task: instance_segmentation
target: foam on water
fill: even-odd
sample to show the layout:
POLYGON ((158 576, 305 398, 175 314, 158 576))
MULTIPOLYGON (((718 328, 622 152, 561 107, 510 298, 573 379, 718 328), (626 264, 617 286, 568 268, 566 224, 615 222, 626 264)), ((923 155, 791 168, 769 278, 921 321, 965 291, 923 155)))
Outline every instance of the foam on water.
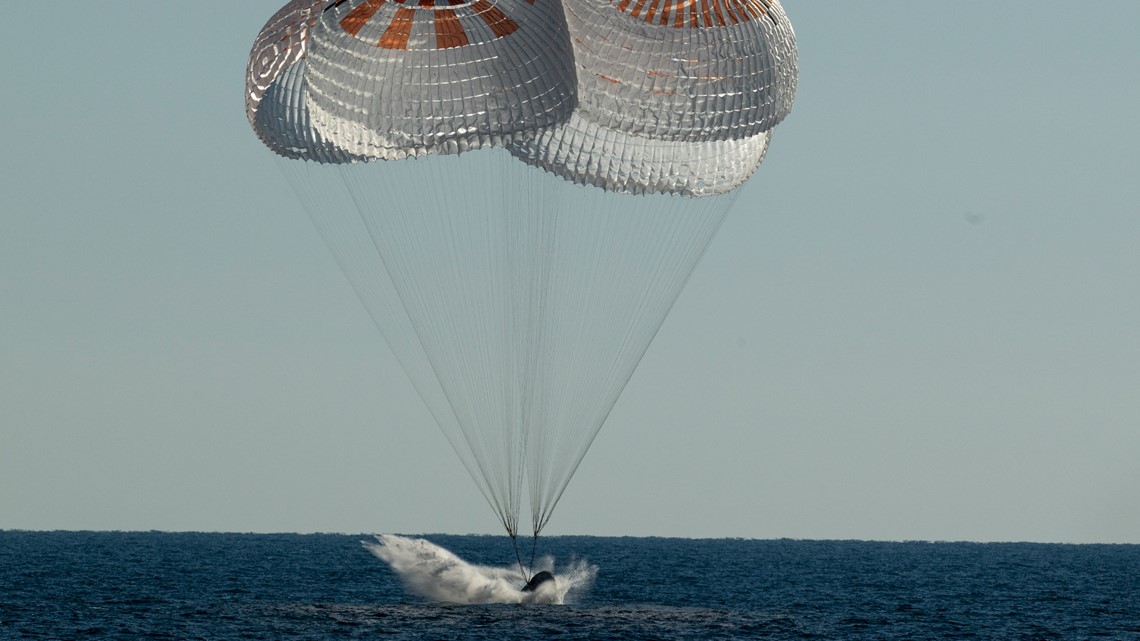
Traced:
POLYGON ((362 541, 364 546, 393 569, 410 592, 433 601, 462 604, 519 603, 563 604, 589 587, 596 576, 597 568, 580 560, 561 573, 555 572, 553 558, 545 557, 532 569, 532 573, 543 570, 551 571, 556 580, 544 583, 532 592, 522 592, 521 588, 526 582, 518 569, 481 566, 470 564, 449 551, 424 539, 416 539, 392 535, 377 535, 375 541, 362 541))

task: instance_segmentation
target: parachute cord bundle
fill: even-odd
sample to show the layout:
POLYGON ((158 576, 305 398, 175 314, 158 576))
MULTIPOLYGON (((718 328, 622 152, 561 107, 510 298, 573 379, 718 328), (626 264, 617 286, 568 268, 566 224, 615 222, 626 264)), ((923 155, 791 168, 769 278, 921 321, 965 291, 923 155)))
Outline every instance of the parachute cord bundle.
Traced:
POLYGON ((311 219, 459 457, 513 539, 518 533, 525 492, 529 500, 532 535, 541 533, 570 480, 736 196, 699 199, 679 197, 612 197, 598 190, 553 180, 498 151, 397 163, 381 173, 368 166, 351 165, 338 169, 353 203, 329 187, 324 166, 281 163, 311 219))

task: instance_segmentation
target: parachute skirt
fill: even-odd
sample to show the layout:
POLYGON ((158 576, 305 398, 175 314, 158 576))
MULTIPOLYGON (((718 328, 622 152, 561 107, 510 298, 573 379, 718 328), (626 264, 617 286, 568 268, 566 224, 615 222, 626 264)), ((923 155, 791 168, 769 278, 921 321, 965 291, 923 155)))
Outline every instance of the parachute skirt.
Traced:
POLYGON ((771 132, 762 132, 744 140, 689 142, 664 141, 625 133, 590 121, 576 112, 566 124, 509 146, 511 153, 525 162, 542 168, 572 182, 598 187, 608 191, 637 195, 664 194, 697 197, 725 194, 741 186, 757 169, 765 157, 771 132))
POLYGON ((368 159, 361 156, 353 155, 329 141, 312 123, 306 98, 305 71, 306 61, 300 60, 284 71, 266 90, 254 117, 254 127, 263 142, 281 156, 292 159, 334 164, 349 163, 368 159))

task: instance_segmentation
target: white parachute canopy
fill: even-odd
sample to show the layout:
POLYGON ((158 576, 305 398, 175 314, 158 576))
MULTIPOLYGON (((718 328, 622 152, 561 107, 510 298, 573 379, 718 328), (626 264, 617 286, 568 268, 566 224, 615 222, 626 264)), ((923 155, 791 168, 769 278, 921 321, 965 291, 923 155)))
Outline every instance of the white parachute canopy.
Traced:
POLYGON ((517 537, 523 506, 529 507, 531 532, 537 537, 743 184, 764 159, 773 126, 789 112, 795 88, 795 43, 790 26, 776 0, 566 0, 565 7, 553 0, 293 0, 269 20, 255 44, 247 78, 247 114, 258 137, 283 159, 280 164, 316 227, 462 462, 512 538, 517 537))

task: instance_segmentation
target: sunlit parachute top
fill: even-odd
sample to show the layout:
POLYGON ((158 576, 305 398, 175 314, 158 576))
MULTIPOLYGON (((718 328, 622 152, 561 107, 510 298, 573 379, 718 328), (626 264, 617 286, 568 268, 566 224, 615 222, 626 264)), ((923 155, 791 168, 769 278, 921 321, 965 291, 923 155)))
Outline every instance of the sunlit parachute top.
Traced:
POLYGON ((246 101, 248 118, 260 139, 280 156, 324 163, 346 163, 460 153, 488 147, 506 147, 515 157, 573 182, 624 193, 708 196, 733 190, 747 180, 764 158, 773 127, 787 116, 793 105, 797 77, 795 36, 779 0, 293 0, 271 17, 257 38, 248 65, 246 101))

